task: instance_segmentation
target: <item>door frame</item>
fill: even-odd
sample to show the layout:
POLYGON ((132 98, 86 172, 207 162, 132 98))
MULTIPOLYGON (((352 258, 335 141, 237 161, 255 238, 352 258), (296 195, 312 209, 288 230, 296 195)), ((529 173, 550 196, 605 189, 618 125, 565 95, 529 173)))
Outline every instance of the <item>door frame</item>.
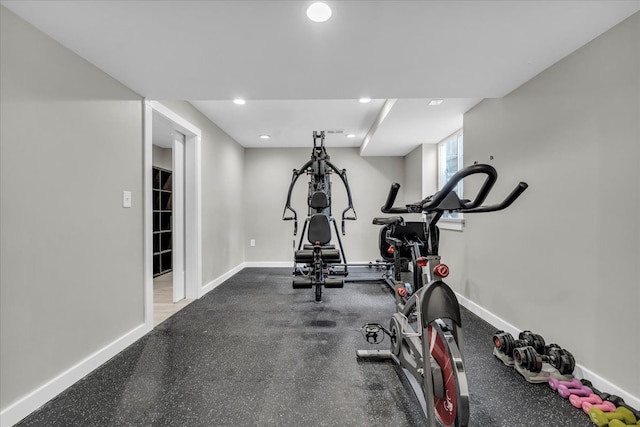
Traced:
POLYGON ((172 265, 173 275, 173 295, 172 299, 174 303, 186 298, 185 263, 185 222, 184 218, 185 200, 184 192, 185 188, 184 182, 184 178, 186 166, 185 159, 185 150, 186 136, 181 132, 176 130, 173 125, 172 140, 172 166, 173 170, 172 177, 172 208, 173 212, 172 217, 172 247, 173 261, 172 265))
POLYGON ((144 111, 143 115, 144 143, 143 151, 144 169, 144 274, 144 320, 146 325, 153 329, 153 216, 152 185, 152 128, 153 112, 158 113, 170 122, 175 130, 185 135, 184 152, 184 180, 185 186, 184 197, 184 234, 185 284, 186 298, 193 299, 199 298, 202 292, 201 241, 201 130, 159 102, 145 99, 143 105, 144 111))

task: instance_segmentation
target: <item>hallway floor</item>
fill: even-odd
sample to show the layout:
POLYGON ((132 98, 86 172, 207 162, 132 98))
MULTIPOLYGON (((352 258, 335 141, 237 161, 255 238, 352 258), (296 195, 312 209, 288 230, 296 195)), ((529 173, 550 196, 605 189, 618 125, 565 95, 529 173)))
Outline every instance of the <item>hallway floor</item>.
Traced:
POLYGON ((176 303, 173 302, 173 273, 171 272, 153 278, 153 286, 154 292, 153 303, 154 327, 155 327, 182 309, 193 301, 192 299, 185 299, 181 300, 176 303))
MULTIPOLYGON (((151 332, 23 421, 20 426, 339 426, 359 427, 420 426, 426 423, 416 398, 405 386, 392 363, 357 361, 356 349, 376 348, 363 340, 359 328, 366 322, 379 322, 386 325, 395 305, 385 285, 377 283, 347 283, 344 289, 326 289, 321 305, 313 302, 313 290, 292 290, 290 268, 247 268, 159 325, 151 332)), ((471 399, 471 423, 474 427, 527 426, 588 427, 592 425, 585 414, 573 407, 545 384, 529 384, 511 368, 507 368, 491 354, 494 328, 463 309, 465 356, 471 399)), ((387 339, 380 347, 388 348, 387 339)))

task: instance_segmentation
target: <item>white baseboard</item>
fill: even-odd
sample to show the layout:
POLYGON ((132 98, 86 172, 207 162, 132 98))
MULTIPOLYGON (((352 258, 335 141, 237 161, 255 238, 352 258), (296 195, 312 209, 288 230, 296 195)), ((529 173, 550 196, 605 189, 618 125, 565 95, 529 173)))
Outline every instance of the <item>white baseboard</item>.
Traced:
POLYGON ((238 265, 207 284, 201 288, 199 294, 198 299, 204 295, 214 289, 228 279, 246 267, 246 263, 243 262, 238 265))
POLYGON ((84 377, 132 344, 152 330, 148 325, 142 324, 96 352, 14 403, 0 412, 0 427, 9 427, 14 425, 84 377))
MULTIPOLYGON (((640 398, 624 390, 580 364, 577 363, 573 374, 576 378, 580 378, 588 380, 592 383, 594 387, 603 392, 619 396, 623 398, 626 404, 636 409, 640 409, 640 398)), ((460 304, 479 317, 492 325, 498 330, 503 330, 510 333, 515 337, 522 331, 480 306, 460 294, 456 293, 460 304)))
POLYGON ((516 337, 522 331, 519 329, 470 300, 456 292, 456 295, 460 304, 470 311, 496 328, 496 330, 502 330, 511 334, 516 337))
MULTIPOLYGON (((153 324, 143 324, 134 329, 85 359, 19 400, 0 412, 0 427, 9 427, 14 425, 84 377, 142 337, 153 329, 153 324)), ((241 270, 246 266, 242 263, 200 289, 200 297, 210 291, 241 270)))
POLYGON ((260 261, 255 262, 245 262, 243 267, 251 268, 260 267, 285 268, 291 268, 293 271, 293 265, 294 265, 293 261, 276 262, 260 261))

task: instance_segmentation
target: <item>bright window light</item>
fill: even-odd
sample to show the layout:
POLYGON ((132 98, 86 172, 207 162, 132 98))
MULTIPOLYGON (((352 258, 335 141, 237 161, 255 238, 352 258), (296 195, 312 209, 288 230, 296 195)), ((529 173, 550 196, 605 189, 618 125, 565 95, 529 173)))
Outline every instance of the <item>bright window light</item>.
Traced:
POLYGON ((240 98, 237 98, 233 100, 234 103, 238 105, 242 105, 246 104, 246 102, 245 100, 240 98))
MULTIPOLYGON (((438 144, 439 159, 438 160, 438 188, 441 189, 457 171, 463 168, 463 132, 460 130, 455 133, 438 144)), ((445 219, 462 219, 462 214, 458 212, 445 212, 442 217, 445 219)), ((463 199, 463 183, 461 180, 456 187, 455 190, 459 198, 463 199)))
POLYGON ((270 139, 270 135, 265 134, 263 134, 259 136, 261 139, 270 139))
POLYGON ((348 138, 355 138, 356 135, 352 133, 348 134, 345 136, 348 138))
POLYGON ((315 22, 324 22, 328 20, 331 16, 332 12, 331 8, 325 3, 321 2, 315 2, 308 7, 307 11, 307 15, 309 19, 315 22))
POLYGON ((371 98, 365 97, 363 97, 359 99, 359 102, 362 103, 367 103, 371 102, 371 98))

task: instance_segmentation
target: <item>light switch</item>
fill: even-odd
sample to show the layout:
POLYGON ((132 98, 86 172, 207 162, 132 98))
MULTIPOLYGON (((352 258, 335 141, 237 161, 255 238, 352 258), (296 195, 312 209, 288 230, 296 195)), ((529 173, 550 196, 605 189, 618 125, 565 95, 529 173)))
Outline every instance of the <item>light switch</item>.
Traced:
POLYGON ((123 207, 125 208, 129 208, 132 206, 131 203, 131 192, 129 191, 123 191, 123 201, 122 199, 123 207))

